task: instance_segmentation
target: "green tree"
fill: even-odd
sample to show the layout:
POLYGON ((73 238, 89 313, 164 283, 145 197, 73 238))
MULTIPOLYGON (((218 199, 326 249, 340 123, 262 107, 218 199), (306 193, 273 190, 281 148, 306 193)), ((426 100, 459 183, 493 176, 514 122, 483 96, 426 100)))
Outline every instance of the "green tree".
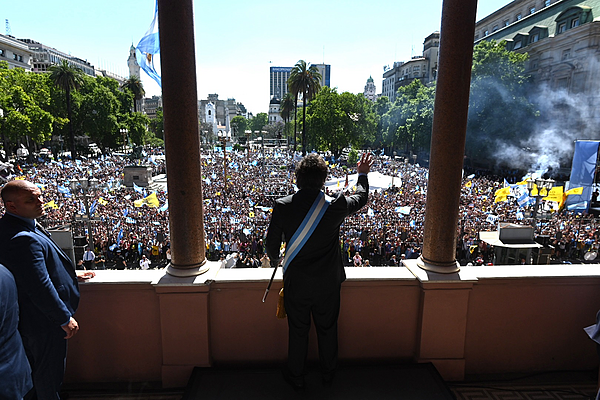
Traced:
POLYGON ((92 141, 96 142, 103 151, 107 148, 116 148, 119 144, 121 137, 119 130, 120 125, 120 121, 124 120, 124 115, 120 113, 121 104, 115 93, 115 80, 109 78, 97 77, 94 79, 87 79, 85 84, 80 91, 82 98, 79 110, 79 119, 81 123, 82 130, 92 141))
POLYGON ((4 116, 1 125, 3 141, 7 155, 10 155, 10 147, 7 142, 26 144, 31 154, 33 143, 40 144, 50 139, 53 129, 54 118, 48 110, 50 106, 50 83, 47 76, 27 73, 20 68, 9 69, 7 62, 0 62, 0 107, 3 111, 4 116))
POLYGON ((284 96, 281 102, 280 107, 280 114, 284 121, 284 123, 287 127, 287 125, 295 109, 295 99, 293 93, 287 92, 284 96))
POLYGON ((133 108, 134 112, 137 112, 137 104, 139 100, 143 99, 145 95, 145 91, 140 77, 136 75, 132 75, 123 82, 122 88, 130 91, 133 95, 133 108))
POLYGON ((234 134, 235 136, 240 137, 244 136, 249 124, 248 119, 243 116, 238 115, 234 117, 231 121, 231 127, 233 128, 234 134))
POLYGON ((51 81, 60 89, 65 93, 66 106, 67 110, 67 117, 69 121, 69 134, 71 155, 72 159, 75 159, 77 155, 75 145, 75 138, 72 121, 71 96, 71 92, 79 89, 83 82, 83 77, 84 75, 81 69, 70 66, 66 60, 63 60, 60 64, 53 65, 49 68, 51 81))
POLYGON ((145 145, 150 136, 146 128, 149 123, 149 118, 144 114, 135 112, 131 114, 126 122, 129 136, 133 144, 140 146, 145 145))
POLYGON ((372 108, 372 103, 361 94, 356 95, 348 92, 338 94, 336 89, 323 87, 313 100, 307 111, 308 124, 310 128, 310 139, 314 146, 320 150, 332 152, 336 158, 340 155, 343 148, 349 145, 358 148, 373 140, 376 130, 378 118, 372 108))
POLYGON ((424 86, 420 80, 414 80, 408 85, 398 89, 397 97, 395 102, 383 116, 381 120, 382 139, 384 143, 393 147, 400 146, 405 152, 423 150, 429 148, 431 135, 433 112, 435 88, 424 86))
POLYGON ((507 143, 518 145, 520 141, 531 137, 533 121, 539 114, 535 107, 528 99, 528 94, 530 87, 530 77, 525 74, 525 65, 528 55, 511 52, 506 50, 505 42, 483 41, 476 45, 474 49, 466 143, 466 154, 473 159, 488 160, 494 155, 494 149, 507 143))
POLYGON ((164 117, 162 107, 158 107, 156 110, 156 114, 155 118, 150 120, 150 130, 154 133, 155 137, 159 138, 163 140, 164 140, 164 117))
POLYGON ((268 114, 266 113, 258 113, 256 116, 249 121, 250 128, 253 132, 257 131, 261 131, 268 123, 268 114))
POLYGON ((322 78, 316 66, 314 65, 309 65, 303 60, 299 60, 292 69, 288 81, 288 86, 291 92, 295 95, 297 100, 300 93, 302 94, 303 108, 302 135, 302 154, 306 155, 306 110, 307 104, 319 91, 321 87, 320 83, 322 78))

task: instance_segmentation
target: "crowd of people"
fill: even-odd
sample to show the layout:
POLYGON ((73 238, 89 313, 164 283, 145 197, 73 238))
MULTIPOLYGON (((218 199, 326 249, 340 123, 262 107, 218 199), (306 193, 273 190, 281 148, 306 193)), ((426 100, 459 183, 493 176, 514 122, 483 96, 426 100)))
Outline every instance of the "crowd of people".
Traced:
MULTIPOLYGON (((87 223, 80 217, 87 213, 81 193, 71 193, 69 182, 83 178, 96 178, 100 184, 98 189, 89 191, 88 206, 92 215, 93 261, 85 260, 89 268, 155 268, 165 265, 170 258, 167 188, 163 186, 129 187, 123 186, 123 169, 133 162, 123 155, 103 155, 97 158, 74 160, 48 160, 29 165, 19 165, 10 179, 24 179, 38 184, 47 203, 46 215, 41 221, 47 228, 70 224, 76 237, 88 238, 87 223), (159 204, 138 204, 154 192, 159 204)), ((264 240, 274 199, 294 192, 294 166, 299 157, 278 149, 272 149, 264 154, 231 151, 223 152, 216 149, 203 154, 202 161, 205 239, 208 259, 213 260, 225 259, 229 254, 237 253, 235 266, 240 267, 256 267, 264 265, 264 240)), ((341 246, 345 264, 349 266, 398 266, 402 259, 418 258, 422 249, 428 170, 413 162, 399 162, 380 155, 371 169, 394 178, 392 186, 371 191, 367 205, 357 213, 347 218, 341 229, 341 246)), ((487 171, 465 171, 464 175, 457 231, 457 259, 462 263, 480 264, 494 262, 492 247, 479 239, 479 231, 496 231, 498 222, 528 223, 514 200, 495 203, 494 193, 504 186, 507 177, 512 181, 518 180, 516 171, 509 171, 503 176, 492 175, 487 171)), ((553 258, 558 261, 580 259, 598 240, 600 224, 594 216, 561 211, 552 214, 552 218, 538 224, 538 234, 547 235, 554 249, 553 258)), ((352 183, 346 185, 343 178, 356 172, 354 167, 328 157, 330 179, 338 179, 343 183, 326 188, 329 195, 334 196, 336 191, 353 192, 352 183)), ((134 163, 151 166, 154 176, 166 173, 164 155, 159 148, 145 153, 145 158, 134 163)), ((81 268, 85 268, 82 250, 76 254, 81 268)))

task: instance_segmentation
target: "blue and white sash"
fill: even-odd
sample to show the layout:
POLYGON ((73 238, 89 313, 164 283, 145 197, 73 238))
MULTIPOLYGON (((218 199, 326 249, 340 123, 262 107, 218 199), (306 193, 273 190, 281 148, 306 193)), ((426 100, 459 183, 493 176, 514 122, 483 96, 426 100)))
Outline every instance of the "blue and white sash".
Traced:
POLYGON ((323 192, 320 191, 312 205, 311 208, 294 234, 287 244, 282 265, 284 275, 288 266, 299 252, 314 231, 319 222, 330 204, 323 192))

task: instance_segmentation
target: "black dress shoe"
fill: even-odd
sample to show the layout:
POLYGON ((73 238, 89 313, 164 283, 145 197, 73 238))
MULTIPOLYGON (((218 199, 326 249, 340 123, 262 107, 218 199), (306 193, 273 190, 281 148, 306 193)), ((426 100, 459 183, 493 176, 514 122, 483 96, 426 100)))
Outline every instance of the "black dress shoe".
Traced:
POLYGON ((335 371, 332 372, 323 374, 322 377, 322 382, 324 386, 328 387, 332 386, 335 375, 335 371))
POLYGON ((298 393, 303 393, 306 389, 306 385, 303 377, 302 376, 298 377, 293 376, 287 367, 282 368, 282 374, 285 381, 288 384, 298 393))

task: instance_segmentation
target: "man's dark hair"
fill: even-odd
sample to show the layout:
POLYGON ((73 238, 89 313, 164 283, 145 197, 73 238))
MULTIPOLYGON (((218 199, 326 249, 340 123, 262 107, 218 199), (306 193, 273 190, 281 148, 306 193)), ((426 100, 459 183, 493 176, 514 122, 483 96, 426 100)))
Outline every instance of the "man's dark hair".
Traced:
POLYGON ((328 168, 324 160, 318 154, 309 154, 301 160, 295 170, 296 180, 296 185, 301 189, 314 189, 319 190, 323 188, 328 172, 328 168))

